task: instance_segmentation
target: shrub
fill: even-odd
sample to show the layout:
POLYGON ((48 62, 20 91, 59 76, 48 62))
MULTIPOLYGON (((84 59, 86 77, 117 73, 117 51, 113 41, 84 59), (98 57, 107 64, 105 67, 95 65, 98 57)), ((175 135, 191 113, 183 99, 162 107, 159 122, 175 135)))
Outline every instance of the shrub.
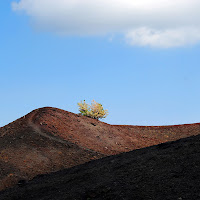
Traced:
POLYGON ((82 101, 78 103, 80 113, 84 116, 85 116, 96 119, 101 119, 107 117, 108 113, 108 110, 104 110, 102 104, 98 103, 97 102, 93 100, 91 104, 92 105, 88 105, 85 101, 85 99, 82 103, 82 101))

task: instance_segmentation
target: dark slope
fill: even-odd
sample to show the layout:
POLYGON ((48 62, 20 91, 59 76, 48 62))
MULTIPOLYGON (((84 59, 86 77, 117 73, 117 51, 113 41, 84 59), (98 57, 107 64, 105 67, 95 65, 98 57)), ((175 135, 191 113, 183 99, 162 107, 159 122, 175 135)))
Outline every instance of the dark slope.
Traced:
POLYGON ((47 173, 82 164, 91 160, 111 155, 129 151, 154 145, 161 143, 199 134, 200 132, 200 123, 193 124, 170 126, 142 126, 110 125, 97 120, 82 116, 56 108, 46 107, 35 110, 23 117, 5 126, 0 128, 0 190, 13 186, 20 180, 29 180, 39 174, 47 173))
POLYGON ((118 199, 137 200, 196 200, 200 199, 200 135, 198 135, 172 142, 165 143, 150 147, 97 160, 78 166, 51 174, 37 177, 31 181, 22 185, 0 193, 0 199, 5 200, 59 200, 82 199, 87 200, 96 199, 103 200, 101 199, 118 200, 118 199))

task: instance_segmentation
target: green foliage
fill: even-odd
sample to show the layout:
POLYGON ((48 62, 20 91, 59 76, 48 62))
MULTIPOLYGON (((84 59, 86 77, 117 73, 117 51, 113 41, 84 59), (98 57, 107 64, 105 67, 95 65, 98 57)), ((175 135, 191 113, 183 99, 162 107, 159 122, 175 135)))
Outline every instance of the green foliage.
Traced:
POLYGON ((80 113, 84 116, 91 117, 89 118, 99 119, 107 117, 108 113, 108 110, 104 110, 102 104, 98 103, 97 102, 93 100, 91 104, 92 105, 88 105, 85 101, 85 99, 82 103, 82 101, 78 103, 80 113))

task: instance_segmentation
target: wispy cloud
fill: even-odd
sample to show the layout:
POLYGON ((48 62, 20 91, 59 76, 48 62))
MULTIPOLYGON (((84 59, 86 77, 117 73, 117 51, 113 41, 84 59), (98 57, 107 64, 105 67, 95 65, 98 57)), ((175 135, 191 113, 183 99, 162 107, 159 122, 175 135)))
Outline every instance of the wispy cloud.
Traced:
POLYGON ((166 48, 177 47, 189 44, 194 44, 199 41, 200 41, 200 29, 193 27, 178 28, 170 29, 166 29, 162 30, 158 29, 152 29, 144 27, 142 28, 135 29, 131 31, 130 31, 126 34, 126 38, 127 42, 128 43, 132 45, 144 46, 148 46, 162 48, 166 48))
POLYGON ((200 40, 200 11, 200 0, 108 0, 37 0, 21 0, 18 2, 12 2, 12 9, 15 11, 24 11, 34 21, 34 26, 43 31, 49 31, 64 35, 78 35, 82 36, 87 35, 91 35, 122 34, 130 45, 143 46, 148 46, 162 48, 176 47, 198 43, 200 40))

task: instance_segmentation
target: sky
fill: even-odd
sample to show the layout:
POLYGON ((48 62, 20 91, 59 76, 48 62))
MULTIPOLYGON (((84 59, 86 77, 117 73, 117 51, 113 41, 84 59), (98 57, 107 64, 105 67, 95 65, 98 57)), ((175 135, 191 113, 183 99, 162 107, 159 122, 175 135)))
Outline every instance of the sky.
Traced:
POLYGON ((108 109, 109 115, 101 121, 111 124, 138 125, 168 125, 200 122, 200 69, 199 65, 200 61, 200 0, 194 0, 72 0, 0 0, 0 99, 0 127, 9 123, 38 108, 47 106, 60 108, 75 113, 79 113, 77 103, 84 99, 89 105, 93 99, 102 104, 104 108, 108 109))

